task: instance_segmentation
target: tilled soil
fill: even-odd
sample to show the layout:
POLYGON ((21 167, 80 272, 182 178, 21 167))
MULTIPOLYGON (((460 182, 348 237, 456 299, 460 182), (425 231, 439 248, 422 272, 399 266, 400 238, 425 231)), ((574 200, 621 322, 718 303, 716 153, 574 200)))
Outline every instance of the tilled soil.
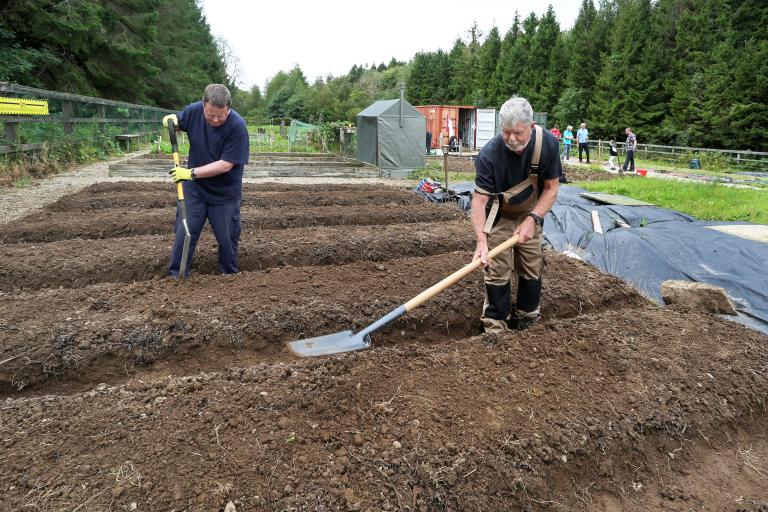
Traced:
POLYGON ((388 206, 352 202, 357 195, 344 187, 275 186, 273 190, 247 191, 249 225, 241 243, 242 274, 217 276, 215 244, 209 234, 202 237, 191 280, 163 278, 171 241, 169 220, 156 235, 102 237, 83 228, 89 216, 103 224, 121 216, 135 230, 153 209, 173 216, 173 210, 150 184, 123 184, 113 187, 100 185, 0 229, 13 228, 15 235, 0 247, 0 446, 0 510, 225 510, 363 510, 630 510, 768 510, 768 442, 764 425, 768 378, 768 337, 708 314, 659 307, 616 278, 558 254, 546 253, 541 322, 528 330, 501 336, 481 335, 482 278, 478 272, 377 333, 371 350, 314 359, 298 359, 285 346, 289 341, 367 325, 471 260, 472 228, 454 209, 410 202, 405 191, 388 190, 388 206), (262 223, 279 209, 302 213, 303 225, 262 223), (65 237, 44 226, 48 219, 67 213, 72 222, 60 221, 65 237), (291 197, 290 203, 256 203, 271 195, 291 197), (25 229, 56 241, 19 243, 30 236, 25 229), (326 203, 300 203, 323 195, 326 203))
MULTIPOLYGON (((26 242, 49 242, 76 238, 97 239, 151 235, 172 232, 175 218, 175 208, 151 208, 147 209, 112 209, 60 212, 43 211, 6 224, 0 236, 0 243, 7 244, 26 242)), ((451 221, 465 218, 463 214, 455 208, 448 205, 419 204, 410 206, 400 205, 378 205, 368 206, 364 209, 355 206, 323 207, 271 207, 267 208, 245 207, 241 209, 242 228, 246 236, 259 230, 295 228, 311 226, 346 225, 375 225, 440 221, 451 221)))
MULTIPOLYGON (((423 205, 422 199, 403 190, 377 188, 373 190, 370 186, 340 185, 328 185, 296 190, 295 186, 269 183, 265 184, 245 184, 242 207, 296 207, 371 205, 423 205)), ((46 206, 46 210, 53 212, 73 212, 114 208, 175 208, 176 200, 176 190, 172 184, 162 183, 126 183, 95 184, 75 194, 68 195, 46 206)))
MULTIPOLYGON (((354 225, 256 231, 243 238, 239 246, 239 263, 241 271, 252 271, 285 266, 305 266, 336 265, 357 261, 386 261, 395 256, 425 256, 464 249, 474 242, 466 220, 461 219, 441 223, 399 224, 364 226, 354 225)), ((29 290, 64 287, 77 288, 97 283, 145 281, 166 276, 174 235, 145 235, 127 238, 79 239, 42 243, 0 244, 0 291, 29 290)), ((204 274, 218 273, 218 247, 211 230, 205 229, 198 243, 192 266, 192 272, 204 274)))

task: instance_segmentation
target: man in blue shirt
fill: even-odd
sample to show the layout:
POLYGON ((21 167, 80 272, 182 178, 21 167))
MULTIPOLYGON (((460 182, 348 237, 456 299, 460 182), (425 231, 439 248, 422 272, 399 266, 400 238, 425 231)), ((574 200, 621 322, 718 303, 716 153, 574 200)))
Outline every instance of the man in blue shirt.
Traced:
POLYGON ((590 164, 589 149, 589 133, 586 127, 586 123, 581 123, 580 128, 577 132, 577 137, 579 149, 579 162, 582 163, 582 152, 586 150, 586 163, 590 164))
MULTIPOLYGON (((175 182, 182 182, 186 204, 189 230, 191 235, 189 255, 186 267, 188 274, 197 241, 207 219, 210 223, 219 246, 219 268, 222 273, 229 274, 238 272, 237 250, 241 231, 240 206, 242 199, 242 183, 244 167, 249 158, 249 141, 246 123, 238 113, 231 109, 231 96, 229 90, 222 84, 210 84, 205 90, 202 101, 190 104, 177 114, 164 116, 163 123, 166 127, 170 118, 178 129, 187 132, 190 145, 187 167, 175 167, 171 172, 175 182)), ((185 233, 177 212, 175 230, 176 235, 168 271, 171 276, 178 277, 185 233)))
POLYGON ((486 333, 502 333, 511 328, 521 330, 535 323, 540 317, 541 278, 543 271, 542 239, 544 218, 556 200, 562 171, 557 139, 549 132, 534 124, 532 107, 526 99, 514 96, 502 106, 499 113, 501 132, 484 146, 475 161, 476 169, 475 189, 472 197, 471 218, 477 242, 474 259, 480 259, 486 270, 484 281, 486 294, 481 320, 486 333), (515 234, 520 236, 515 248, 488 261, 488 252, 515 234), (516 303, 511 300, 511 277, 516 277, 516 303))

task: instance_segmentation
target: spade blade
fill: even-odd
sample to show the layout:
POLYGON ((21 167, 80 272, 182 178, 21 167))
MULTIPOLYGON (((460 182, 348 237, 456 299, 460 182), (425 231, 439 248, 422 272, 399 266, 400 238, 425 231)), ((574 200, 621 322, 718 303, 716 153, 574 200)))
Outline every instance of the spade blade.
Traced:
POLYGON ((340 332, 291 342, 287 345, 291 351, 298 356, 303 357, 309 357, 334 354, 371 348, 370 337, 368 334, 355 334, 350 330, 340 332))

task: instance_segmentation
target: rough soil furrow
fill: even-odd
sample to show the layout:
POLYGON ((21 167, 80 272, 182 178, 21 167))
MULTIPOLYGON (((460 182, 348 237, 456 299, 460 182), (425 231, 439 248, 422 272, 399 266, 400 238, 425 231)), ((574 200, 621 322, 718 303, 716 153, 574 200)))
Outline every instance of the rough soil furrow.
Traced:
MULTIPOLYGON (((557 502, 570 509, 604 508, 607 499, 653 500, 646 490, 662 475, 685 474, 687 456, 733 422, 763 421, 768 380, 754 365, 768 356, 763 336, 702 314, 647 308, 630 317, 628 310, 611 310, 569 319, 555 337, 550 321, 520 335, 471 337, 446 346, 414 345, 387 347, 331 358, 261 365, 145 381, 135 379, 122 386, 101 385, 86 393, 5 401, 0 408, 0 432, 5 451, 0 466, 0 485, 14 488, 3 500, 8 507, 28 506, 31 501, 52 510, 67 509, 89 500, 94 508, 122 506, 162 510, 219 509, 232 499, 246 509, 311 510, 544 510, 557 502), (657 328, 674 328, 682 323, 707 329, 707 337, 694 328, 677 339, 654 337, 657 328), (729 370, 712 373, 712 355, 729 370), (621 324, 621 332, 606 328, 621 324)), ((744 467, 742 476, 759 485, 761 478, 744 467)), ((734 503, 722 496, 710 511, 734 503)), ((662 505, 679 499, 673 494, 662 505)))
MULTIPOLYGON (((306 266, 337 265, 357 261, 386 261, 398 257, 431 255, 465 249, 473 243, 471 228, 466 220, 438 223, 420 223, 417 227, 401 224, 362 226, 320 226, 312 228, 258 231, 242 240, 239 247, 239 264, 241 271, 252 271, 283 266, 306 266)), ((166 276, 173 239, 172 235, 147 235, 126 238, 82 239, 51 242, 0 245, 0 291, 29 290, 64 287, 75 288, 103 282, 129 282, 149 280, 166 276)), ((212 233, 206 228, 198 243, 191 271, 198 274, 218 273, 218 247, 212 233)))
MULTIPOLYGON (((203 276, 180 282, 167 278, 128 285, 109 283, 74 289, 55 289, 5 295, 5 317, 0 325, 3 340, 0 360, 14 358, 0 367, 0 389, 8 392, 39 384, 62 374, 89 382, 104 378, 104 367, 117 368, 117 378, 124 378, 134 370, 165 359, 202 350, 209 345, 241 348, 264 353, 266 358, 288 355, 283 343, 293 340, 367 325, 467 263, 472 254, 460 252, 375 263, 361 262, 341 266, 281 268, 232 276, 203 276), (92 370, 98 374, 96 379, 87 376, 92 370)), ((483 293, 479 274, 442 293, 438 298, 388 327, 377 339, 395 342, 446 336, 454 338, 480 333, 478 297, 483 293)), ((608 289, 584 289, 564 272, 563 278, 545 282, 545 317, 562 318, 601 308, 621 307, 633 303, 639 308, 655 307, 617 279, 607 279, 608 289)), ((552 253, 570 270, 587 266, 552 253)))
MULTIPOLYGON (((121 210, 114 209, 67 212, 37 212, 2 226, 0 230, 0 244, 49 242, 76 238, 91 239, 113 238, 172 233, 175 219, 175 208, 155 208, 151 209, 121 210)), ((399 205, 372 205, 363 209, 353 206, 273 208, 242 208, 241 213, 243 237, 252 236, 257 230, 299 228, 313 226, 344 225, 378 225, 446 221, 453 221, 466 218, 462 211, 451 205, 420 204, 411 206, 399 205)))
MULTIPOLYGON (((270 190, 258 185, 244 184, 242 207, 279 207, 340 206, 365 205, 377 204, 422 205, 424 200, 407 190, 364 187, 357 189, 339 189, 330 194, 325 191, 302 188, 298 190, 270 190)), ((136 209, 141 208, 174 208, 176 203, 176 190, 171 184, 159 183, 152 188, 147 187, 139 191, 132 188, 121 190, 99 186, 91 186, 77 193, 66 196, 46 206, 46 210, 54 212, 70 212, 116 208, 136 209)))

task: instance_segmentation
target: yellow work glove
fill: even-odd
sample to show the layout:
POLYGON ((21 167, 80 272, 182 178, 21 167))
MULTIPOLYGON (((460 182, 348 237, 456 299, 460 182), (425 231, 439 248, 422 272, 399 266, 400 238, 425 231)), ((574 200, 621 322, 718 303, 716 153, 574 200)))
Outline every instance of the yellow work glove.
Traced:
POLYGON ((186 168, 179 166, 174 168, 168 173, 173 176, 174 182, 179 183, 177 182, 188 180, 193 180, 194 178, 193 173, 193 169, 186 168))
POLYGON ((162 122, 163 126, 167 128, 168 126, 168 121, 171 120, 173 121, 175 127, 179 127, 178 119, 176 114, 170 114, 163 117, 162 122))

